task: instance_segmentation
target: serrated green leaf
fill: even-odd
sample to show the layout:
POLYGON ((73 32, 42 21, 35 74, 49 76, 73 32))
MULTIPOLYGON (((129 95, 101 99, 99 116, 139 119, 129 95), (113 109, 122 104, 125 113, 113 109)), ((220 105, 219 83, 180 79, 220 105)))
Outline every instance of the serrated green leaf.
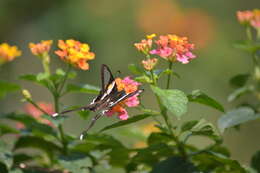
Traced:
POLYGON ((6 134, 17 134, 20 132, 18 130, 11 127, 7 125, 1 124, 0 125, 0 136, 2 136, 6 134))
POLYGON ((107 126, 100 130, 100 132, 110 129, 111 129, 127 125, 133 123, 134 123, 141 120, 145 119, 151 116, 154 116, 151 114, 139 114, 141 115, 136 115, 126 120, 120 121, 108 126, 107 126))
POLYGON ((235 109, 228 112, 220 117, 218 121, 218 127, 222 133, 223 133, 226 128, 229 128, 240 124, 245 123, 252 120, 258 119, 260 118, 260 114, 259 113, 255 113, 253 109, 248 107, 242 107, 235 109))
POLYGON ((186 122, 181 126, 181 131, 183 132, 191 130, 199 121, 197 120, 194 120, 186 122))
POLYGON ((89 173, 88 168, 93 166, 92 162, 90 158, 83 155, 72 155, 74 156, 69 155, 71 156, 61 157, 59 160, 59 164, 64 168, 70 171, 70 172, 81 173, 89 173))
POLYGON ((50 126, 45 124, 40 123, 35 119, 29 115, 25 114, 22 114, 10 113, 2 116, 2 118, 4 118, 19 122, 25 125, 28 130, 32 133, 37 136, 48 135, 57 136, 57 132, 50 126))
POLYGON ((195 102, 206 105, 210 107, 214 108, 222 112, 224 112, 224 110, 223 106, 214 99, 206 95, 206 94, 199 90, 196 90, 192 91, 192 93, 188 95, 188 98, 190 102, 195 102))
POLYGON ((259 172, 260 172, 260 151, 257 151, 253 156, 251 160, 251 164, 250 162, 252 168, 253 168, 259 172))
POLYGON ((128 68, 133 74, 139 75, 143 74, 144 71, 136 65, 134 64, 130 64, 129 63, 128 68))
POLYGON ((187 107, 188 99, 185 94, 185 93, 179 90, 175 89, 171 89, 167 90, 158 88, 159 87, 151 86, 152 89, 155 94, 159 97, 162 102, 163 105, 172 113, 179 118, 184 114, 187 112, 187 107))
POLYGON ((252 86, 245 86, 240 88, 239 88, 235 90, 228 96, 228 100, 229 102, 233 101, 237 99, 243 95, 250 93, 254 90, 254 87, 252 86))
POLYGON ((13 164, 15 165, 19 165, 21 163, 25 163, 23 162, 29 161, 35 159, 35 155, 34 157, 32 156, 30 156, 26 154, 22 153, 17 153, 19 154, 15 154, 13 157, 13 164))
POLYGON ((160 143, 164 143, 166 144, 174 139, 173 138, 170 134, 169 136, 169 134, 160 132, 161 133, 156 132, 158 133, 151 133, 150 136, 149 136, 147 141, 148 145, 152 145, 160 143))
POLYGON ((55 154, 56 153, 61 153, 62 149, 58 146, 55 144, 40 137, 30 136, 21 136, 16 142, 13 149, 15 150, 19 149, 28 148, 33 148, 38 149, 46 153, 47 153, 51 160, 55 154))
POLYGON ((143 76, 139 76, 135 78, 135 81, 143 83, 152 83, 153 81, 147 76, 145 75, 141 75, 143 76))
POLYGON ((0 171, 3 167, 4 169, 4 165, 7 169, 10 169, 13 163, 13 159, 11 150, 9 145, 7 145, 4 141, 0 141, 0 164, 2 161, 3 165, 0 165, 1 168, 0 169, 0 171))
POLYGON ((190 162, 180 157, 171 157, 164 160, 154 166, 152 171, 150 172, 153 173, 187 173, 193 173, 197 172, 197 171, 194 165, 190 162))
POLYGON ((66 92, 77 92, 81 93, 94 94, 98 94, 100 90, 101 89, 97 87, 92 85, 87 84, 83 85, 72 84, 68 84, 67 87, 66 92))
POLYGON ((11 92, 12 92, 16 91, 20 89, 20 86, 16 84, 0 80, 0 99, 4 97, 5 97, 5 95, 11 92))
POLYGON ((87 110, 82 110, 84 111, 79 111, 77 112, 81 118, 85 119, 84 120, 88 119, 89 115, 90 117, 91 111, 87 110))
POLYGON ((246 83, 248 80, 250 76, 250 74, 239 74, 231 78, 229 82, 230 82, 230 85, 234 87, 243 87, 246 83))

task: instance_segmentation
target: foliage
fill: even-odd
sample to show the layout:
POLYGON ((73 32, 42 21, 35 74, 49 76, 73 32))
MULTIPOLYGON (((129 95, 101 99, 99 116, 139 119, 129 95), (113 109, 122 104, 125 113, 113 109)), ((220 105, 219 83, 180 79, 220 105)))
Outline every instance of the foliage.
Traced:
MULTIPOLYGON (((226 112, 223 106, 217 101, 200 90, 193 90, 190 95, 179 89, 173 88, 171 80, 181 76, 173 70, 173 66, 177 63, 187 64, 197 57, 192 52, 195 46, 190 43, 187 38, 174 35, 164 35, 156 39, 156 34, 151 34, 135 45, 144 57, 142 66, 131 64, 127 67, 135 76, 135 81, 127 77, 123 79, 117 78, 107 85, 99 87, 89 84, 80 84, 69 82, 77 76, 72 67, 83 70, 89 70, 88 61, 94 59, 96 55, 90 51, 89 45, 73 40, 60 40, 58 46, 60 50, 54 51, 67 65, 67 69, 58 68, 54 72, 50 69, 51 57, 50 52, 52 41, 43 41, 37 44, 31 43, 30 48, 32 53, 38 57, 43 66, 44 71, 37 74, 26 74, 20 75, 19 79, 38 85, 47 89, 53 98, 53 104, 40 103, 36 102, 30 92, 26 89, 22 89, 23 101, 27 103, 27 110, 23 113, 16 111, 8 113, 1 113, 1 119, 7 123, 0 123, 0 134, 2 138, 0 142, 0 173, 17 173, 48 172, 95 173, 99 168, 106 169, 121 168, 128 173, 140 172, 145 173, 164 173, 173 172, 194 173, 198 172, 225 173, 241 173, 259 171, 259 151, 252 157, 251 168, 246 168, 237 161, 232 158, 227 148, 223 146, 223 139, 213 124, 204 119, 192 120, 180 123, 178 120, 182 119, 187 111, 189 103, 198 103, 212 108, 224 114, 218 119, 218 127, 221 133, 230 128, 260 117, 259 110, 259 94, 260 69, 258 61, 259 42, 250 35, 246 41, 238 42, 234 47, 248 52, 252 55, 254 62, 254 71, 250 73, 240 74, 230 79, 230 85, 236 89, 228 98, 230 102, 241 98, 246 95, 256 101, 239 104, 235 109, 226 112), (91 104, 106 100, 102 104, 97 106, 103 107, 96 113, 105 116, 118 115, 119 121, 102 128, 98 133, 87 133, 86 139, 81 140, 76 136, 63 130, 63 121, 68 117, 62 114, 61 105, 61 98, 65 95, 76 93, 95 95, 103 93, 102 97, 97 97, 91 104), (127 126, 132 128, 136 123, 144 120, 152 119, 154 124, 148 124, 142 129, 135 131, 127 130, 127 138, 133 142, 141 138, 144 145, 134 147, 126 144, 122 139, 118 139, 112 134, 105 134, 106 131, 127 126), (140 85, 147 85, 149 90, 144 91, 153 93, 153 98, 157 101, 158 109, 148 109, 137 97, 144 97, 139 89, 140 85), (200 148, 190 143, 190 138, 202 137, 212 141, 206 146, 200 148), (109 95, 114 92, 115 85, 117 94, 109 99, 120 97, 120 102, 110 107, 111 102, 105 94, 109 95), (125 108, 137 107, 139 113, 129 118, 125 108), (157 63, 162 62, 161 69, 157 69, 157 63), (164 79, 166 79, 166 86, 162 88, 164 79), (130 97, 121 97, 122 93, 130 97), (130 95, 135 92, 140 95, 130 95), (100 88, 107 90, 100 92, 100 88), (12 126, 15 122, 16 127, 12 126), (7 138, 12 135, 11 139, 7 138)), ((21 86, 0 80, 0 98, 10 92, 21 90, 21 86)), ((81 119, 89 119, 94 109, 84 107, 76 106, 65 106, 76 110, 81 119)))

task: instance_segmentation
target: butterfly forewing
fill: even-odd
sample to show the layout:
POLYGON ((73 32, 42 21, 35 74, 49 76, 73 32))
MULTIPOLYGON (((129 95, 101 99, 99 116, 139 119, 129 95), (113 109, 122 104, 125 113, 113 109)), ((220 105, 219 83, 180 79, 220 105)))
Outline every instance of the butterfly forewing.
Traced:
POLYGON ((114 82, 114 85, 112 89, 116 87, 116 85, 114 81, 114 77, 113 77, 112 73, 108 67, 109 66, 107 66, 103 64, 102 63, 101 70, 101 82, 102 84, 101 89, 98 95, 92 102, 93 103, 98 101, 102 99, 109 94, 108 91, 111 92, 111 88, 110 87, 113 83, 114 82))

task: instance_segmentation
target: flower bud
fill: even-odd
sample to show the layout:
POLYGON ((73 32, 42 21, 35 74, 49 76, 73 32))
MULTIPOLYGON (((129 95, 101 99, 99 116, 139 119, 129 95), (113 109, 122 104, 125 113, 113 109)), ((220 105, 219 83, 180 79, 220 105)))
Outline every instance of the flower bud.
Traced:
POLYGON ((22 93, 25 99, 30 100, 32 99, 31 95, 29 91, 25 89, 24 90, 23 88, 22 93))

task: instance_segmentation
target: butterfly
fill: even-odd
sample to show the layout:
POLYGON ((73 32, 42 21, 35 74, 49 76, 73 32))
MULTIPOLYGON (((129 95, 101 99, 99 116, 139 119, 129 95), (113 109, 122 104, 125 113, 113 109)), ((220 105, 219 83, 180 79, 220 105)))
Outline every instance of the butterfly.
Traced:
POLYGON ((143 89, 137 90, 131 93, 126 93, 124 89, 119 91, 114 77, 113 76, 111 71, 107 65, 103 64, 102 63, 101 70, 101 80, 102 84, 101 89, 99 93, 93 100, 91 103, 85 106, 78 108, 64 111, 60 113, 56 113, 51 116, 55 117, 59 116, 58 115, 67 113, 78 110, 89 110, 97 113, 92 119, 85 131, 82 132, 80 136, 80 140, 83 140, 88 131, 95 123, 98 119, 104 115, 107 111, 111 110, 114 106, 123 101, 133 96, 138 95, 142 92, 143 92, 143 89))

